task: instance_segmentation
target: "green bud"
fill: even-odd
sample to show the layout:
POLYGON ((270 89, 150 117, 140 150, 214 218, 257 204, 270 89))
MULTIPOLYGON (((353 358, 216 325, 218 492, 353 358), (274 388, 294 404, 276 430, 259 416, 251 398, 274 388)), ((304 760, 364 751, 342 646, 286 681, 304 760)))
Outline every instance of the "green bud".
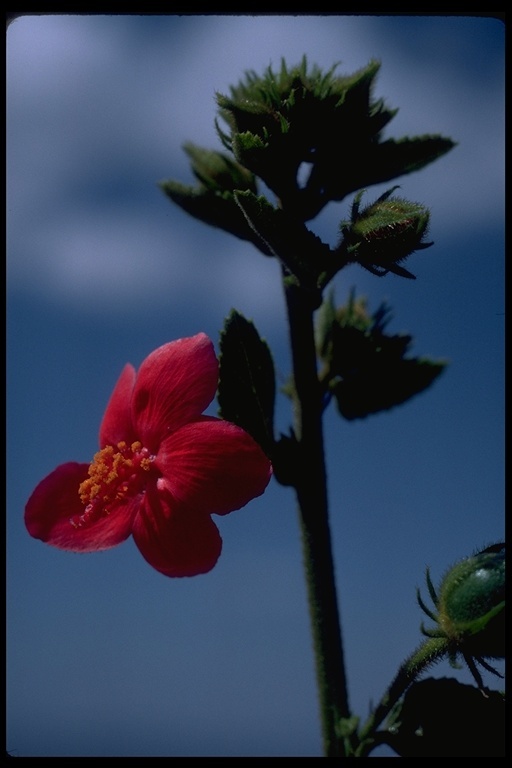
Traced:
POLYGON ((447 636, 459 644, 463 643, 470 646, 473 654, 495 658, 504 657, 504 635, 505 603, 505 549, 491 547, 455 565, 445 576, 440 586, 438 602, 439 624, 447 636))
POLYGON ((503 658, 505 654, 505 544, 495 544, 456 564, 446 573, 437 592, 434 587, 427 568, 427 587, 437 612, 431 611, 424 603, 418 590, 417 599, 420 607, 437 625, 432 628, 421 627, 423 634, 433 638, 445 638, 448 655, 453 666, 457 666, 456 658, 459 654, 463 657, 479 687, 484 689, 481 677, 476 667, 475 661, 492 673, 501 676, 484 658, 503 658))
POLYGON ((429 210, 420 204, 411 202, 401 198, 391 197, 396 185, 360 212, 359 206, 364 190, 356 195, 352 208, 350 222, 342 222, 341 227, 343 238, 338 249, 345 249, 349 256, 349 261, 356 262, 378 276, 385 276, 389 271, 404 277, 415 278, 412 274, 397 264, 414 252, 429 247, 433 243, 426 243, 423 239, 427 232, 429 221, 429 210))

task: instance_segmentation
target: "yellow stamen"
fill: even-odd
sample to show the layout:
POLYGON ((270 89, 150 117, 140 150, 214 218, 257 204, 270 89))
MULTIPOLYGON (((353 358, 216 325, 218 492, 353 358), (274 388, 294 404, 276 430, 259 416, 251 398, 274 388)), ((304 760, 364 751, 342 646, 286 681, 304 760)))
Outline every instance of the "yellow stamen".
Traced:
POLYGON ((154 458, 149 452, 139 441, 133 442, 129 447, 125 441, 121 441, 115 446, 109 445, 97 452, 94 456, 88 470, 88 477, 79 485, 79 496, 85 507, 84 513, 71 519, 71 524, 76 528, 80 528, 110 513, 112 503, 143 492, 154 458))

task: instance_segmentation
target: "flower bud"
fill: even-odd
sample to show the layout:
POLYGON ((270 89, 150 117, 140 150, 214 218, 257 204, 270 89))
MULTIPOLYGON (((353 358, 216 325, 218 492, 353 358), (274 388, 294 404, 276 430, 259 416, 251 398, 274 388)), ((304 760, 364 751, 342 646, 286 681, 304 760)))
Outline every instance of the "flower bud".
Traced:
POLYGON ((437 625, 432 628, 421 627, 422 633, 431 638, 444 639, 446 653, 452 666, 457 667, 456 658, 461 655, 468 667, 479 689, 487 695, 477 664, 501 678, 503 676, 484 659, 504 658, 505 653, 505 544, 495 544, 456 564, 445 575, 437 592, 433 585, 427 568, 426 578, 429 593, 438 613, 431 611, 423 601, 418 589, 416 597, 421 608, 437 625))
POLYGON ((351 221, 342 223, 341 230, 343 237, 342 246, 348 250, 351 262, 356 262, 378 276, 393 272, 403 277, 414 278, 412 274, 397 264, 416 251, 428 247, 433 243, 425 243, 423 239, 427 232, 429 220, 429 211, 422 205, 399 198, 390 196, 397 187, 393 187, 360 212, 359 207, 363 192, 357 195, 352 206, 351 221))
POLYGON ((458 563, 446 574, 440 586, 438 600, 438 623, 448 637, 464 647, 464 651, 470 655, 494 658, 504 657, 505 591, 505 546, 496 545, 458 563))

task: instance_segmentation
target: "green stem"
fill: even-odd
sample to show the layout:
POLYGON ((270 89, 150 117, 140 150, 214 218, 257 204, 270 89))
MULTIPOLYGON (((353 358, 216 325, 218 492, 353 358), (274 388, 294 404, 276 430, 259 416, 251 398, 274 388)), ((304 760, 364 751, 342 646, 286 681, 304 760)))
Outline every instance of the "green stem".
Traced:
POLYGON ((389 714, 396 703, 418 676, 429 666, 447 654, 447 643, 446 638, 430 638, 424 642, 404 661, 380 702, 361 730, 359 736, 360 745, 355 754, 356 758, 366 756, 376 744, 376 730, 383 721, 389 714))
POLYGON ((320 703, 325 757, 345 756, 345 745, 339 734, 340 720, 350 715, 349 709, 341 633, 328 516, 328 508, 322 422, 322 393, 317 374, 312 302, 308 292, 284 279, 292 353, 295 395, 294 402, 294 427, 299 449, 298 465, 294 474, 294 484, 297 495, 310 614, 313 638, 320 703))

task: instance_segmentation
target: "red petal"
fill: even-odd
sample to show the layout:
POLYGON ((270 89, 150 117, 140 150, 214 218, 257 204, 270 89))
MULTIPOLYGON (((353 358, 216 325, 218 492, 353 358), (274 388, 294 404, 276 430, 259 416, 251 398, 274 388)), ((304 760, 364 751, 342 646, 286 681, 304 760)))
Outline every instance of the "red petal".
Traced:
POLYGON ((158 571, 170 577, 181 577, 198 575, 210 571, 216 563, 221 552, 222 542, 218 529, 209 516, 198 515, 183 507, 174 505, 170 496, 165 493, 159 493, 156 488, 147 490, 143 507, 133 522, 133 537, 141 553, 148 563, 158 571))
POLYGON ((166 488, 176 499, 199 512, 225 514, 241 507, 264 492, 272 473, 271 463, 262 450, 244 430, 226 421, 206 417, 183 427, 164 441, 157 455, 155 463, 162 473, 166 488))
POLYGON ((218 378, 218 364, 212 342, 205 334, 201 333, 193 337, 181 339, 164 345, 151 353, 143 362, 138 372, 133 397, 133 421, 138 437, 146 447, 155 452, 162 438, 189 421, 198 417, 210 403, 215 395, 218 378))
POLYGON ((130 535, 133 516, 140 505, 140 499, 132 499, 128 504, 120 505, 107 516, 90 523, 83 528, 77 529, 70 523, 70 518, 84 513, 84 507, 78 495, 79 484, 87 477, 89 465, 71 462, 59 466, 54 471, 41 481, 32 494, 25 508, 25 524, 30 535, 58 548, 83 552, 100 550, 112 547, 124 541, 130 535))
POLYGON ((124 368, 115 386, 106 408, 100 428, 99 441, 101 449, 107 445, 114 445, 123 440, 130 444, 136 439, 131 420, 131 399, 136 377, 135 369, 128 363, 124 368))

